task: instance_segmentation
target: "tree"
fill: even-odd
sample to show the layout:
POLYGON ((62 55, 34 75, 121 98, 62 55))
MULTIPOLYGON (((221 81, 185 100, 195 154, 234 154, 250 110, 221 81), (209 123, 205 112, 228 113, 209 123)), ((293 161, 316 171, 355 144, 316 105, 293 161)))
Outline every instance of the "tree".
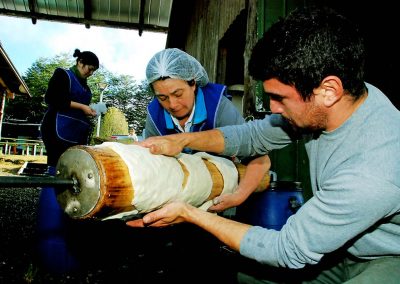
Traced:
POLYGON ((111 76, 109 82, 109 86, 105 92, 103 101, 108 105, 116 107, 120 109, 124 113, 131 128, 134 128, 136 133, 141 133, 145 126, 146 112, 147 106, 150 102, 152 98, 152 95, 149 89, 146 81, 143 81, 138 84, 130 75, 120 75, 118 76, 111 76))
POLYGON ((26 96, 18 95, 14 99, 7 102, 7 107, 5 113, 5 119, 13 119, 26 120, 33 123, 40 123, 41 120, 46 109, 46 106, 43 101, 44 95, 46 91, 48 82, 56 67, 66 67, 72 63, 68 60, 65 54, 61 54, 52 59, 44 58, 40 58, 27 70, 26 74, 23 78, 27 85, 32 95, 32 99, 26 96))
POLYGON ((147 111, 147 107, 150 102, 153 98, 153 95, 146 81, 142 81, 137 87, 133 101, 131 111, 127 112, 126 114, 129 124, 134 128, 137 133, 142 133, 145 126, 146 117, 147 111))
POLYGON ((107 138, 108 138, 114 134, 117 134, 128 135, 128 123, 124 114, 122 111, 115 107, 110 107, 104 116, 103 121, 101 125, 100 132, 100 137, 107 138))

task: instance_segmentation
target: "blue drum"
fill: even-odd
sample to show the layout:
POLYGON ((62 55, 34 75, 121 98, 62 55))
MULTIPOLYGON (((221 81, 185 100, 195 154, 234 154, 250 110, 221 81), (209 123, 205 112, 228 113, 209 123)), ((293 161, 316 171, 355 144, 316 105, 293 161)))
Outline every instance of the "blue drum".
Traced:
MULTIPOLYGON (((56 274, 70 273, 78 269, 78 265, 77 261, 68 248, 67 239, 67 216, 58 203, 56 197, 55 189, 50 187, 42 188, 39 200, 37 225, 38 257, 41 267, 48 272, 56 274)), ((49 167, 47 174, 51 176, 55 175, 56 171, 55 167, 49 167)))
POLYGON ((294 214, 304 204, 303 191, 301 186, 301 182, 287 181, 274 181, 270 183, 269 188, 262 192, 254 193, 241 205, 237 209, 237 219, 239 221, 253 225, 260 226, 270 229, 280 230, 286 222, 289 217, 294 214))

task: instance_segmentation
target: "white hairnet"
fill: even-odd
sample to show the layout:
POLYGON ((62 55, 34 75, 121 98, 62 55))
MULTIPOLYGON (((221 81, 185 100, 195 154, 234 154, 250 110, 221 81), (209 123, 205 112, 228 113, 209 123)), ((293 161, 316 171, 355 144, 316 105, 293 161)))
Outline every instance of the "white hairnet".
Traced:
POLYGON ((199 87, 205 86, 209 81, 208 76, 203 66, 193 57, 180 49, 174 48, 168 48, 156 53, 150 60, 146 69, 146 77, 149 84, 150 84, 162 77, 167 77, 189 81, 194 80, 199 87))

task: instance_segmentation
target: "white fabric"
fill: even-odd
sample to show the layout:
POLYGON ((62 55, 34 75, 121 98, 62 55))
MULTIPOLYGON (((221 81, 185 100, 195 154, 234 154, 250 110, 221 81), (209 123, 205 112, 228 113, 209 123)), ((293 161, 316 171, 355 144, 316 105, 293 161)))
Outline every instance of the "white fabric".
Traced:
MULTIPOLYGON (((193 155, 195 156, 199 156, 207 160, 212 163, 217 167, 221 174, 223 178, 224 182, 224 186, 221 194, 226 193, 233 193, 237 189, 239 176, 237 169, 233 162, 225 158, 214 156, 204 152, 198 152, 193 155)), ((213 205, 211 199, 200 206, 201 209, 206 210, 213 205)))
POLYGON ((149 212, 160 207, 169 201, 177 198, 178 194, 182 191, 182 186, 184 174, 180 165, 175 158, 161 155, 152 155, 147 148, 136 145, 132 145, 115 142, 105 142, 96 147, 109 147, 119 155, 128 167, 131 180, 134 190, 134 196, 132 203, 139 213, 149 212))
POLYGON ((180 162, 185 166, 189 174, 188 175, 186 184, 178 198, 193 205, 197 207, 201 205, 210 195, 213 187, 213 182, 210 173, 205 164, 200 156, 196 156, 182 153, 177 157, 180 162))
POLYGON ((239 178, 238 172, 236 167, 232 161, 226 158, 211 155, 207 153, 203 152, 198 152, 193 155, 195 156, 199 156, 207 160, 212 163, 217 167, 221 174, 223 178, 224 182, 224 186, 222 192, 223 193, 232 193, 236 188, 238 184, 238 176, 239 178))
POLYGON ((222 193, 232 192, 236 189, 238 181, 238 172, 233 162, 227 159, 200 152, 193 155, 182 153, 176 157, 169 157, 161 155, 154 155, 149 152, 149 149, 136 145, 113 142, 105 142, 94 147, 106 147, 117 153, 128 167, 130 179, 134 189, 134 196, 131 204, 136 207, 134 211, 120 213, 104 219, 121 218, 128 215, 149 212, 159 208, 168 202, 176 200, 182 200, 194 206, 207 210, 212 204, 210 202, 205 202, 212 193, 213 183, 211 174, 203 160, 203 158, 214 164, 222 175, 224 182, 222 193), (185 187, 183 185, 185 175, 181 163, 182 163, 188 172, 185 187))

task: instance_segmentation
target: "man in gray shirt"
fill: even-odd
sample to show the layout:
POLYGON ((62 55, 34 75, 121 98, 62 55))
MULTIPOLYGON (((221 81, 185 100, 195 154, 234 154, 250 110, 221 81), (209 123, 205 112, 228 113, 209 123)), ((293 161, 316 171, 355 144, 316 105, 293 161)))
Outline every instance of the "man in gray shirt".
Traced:
MULTIPOLYGON (((275 23, 254 48, 249 66, 251 75, 262 82, 265 92, 270 96, 270 106, 274 115, 238 126, 228 126, 200 133, 172 135, 145 140, 141 144, 156 154, 176 155, 184 147, 229 155, 246 156, 266 154, 275 149, 281 148, 298 139, 304 139, 310 163, 310 173, 313 195, 287 222, 280 231, 253 226, 226 219, 179 202, 169 204, 127 225, 163 226, 183 222, 193 223, 208 231, 244 256, 264 264, 265 269, 272 267, 283 267, 295 272, 305 269, 313 273, 299 275, 298 282, 309 283, 399 283, 400 273, 400 113, 377 87, 364 82, 364 68, 365 54, 363 40, 359 32, 348 20, 331 10, 321 9, 305 9, 295 11, 285 19, 275 23)), ((262 273, 257 276, 241 274, 240 280, 244 283, 256 283, 269 280, 272 275, 262 273)))

